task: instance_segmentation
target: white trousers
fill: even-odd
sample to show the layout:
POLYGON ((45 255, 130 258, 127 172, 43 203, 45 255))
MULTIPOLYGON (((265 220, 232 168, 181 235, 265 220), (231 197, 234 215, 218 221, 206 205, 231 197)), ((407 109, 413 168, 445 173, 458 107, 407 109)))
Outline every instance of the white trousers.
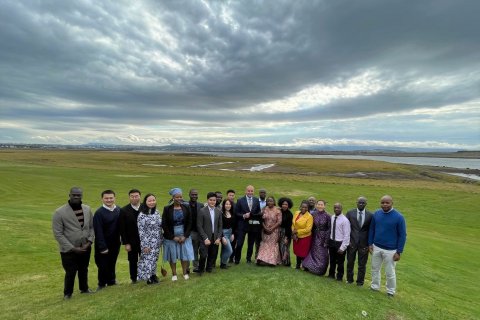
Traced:
POLYGON ((374 290, 380 290, 381 274, 381 268, 383 263, 384 265, 386 277, 386 290, 388 294, 395 295, 396 283, 396 277, 395 270, 396 262, 392 259, 397 250, 386 250, 373 245, 373 252, 371 264, 372 278, 371 288, 374 290))

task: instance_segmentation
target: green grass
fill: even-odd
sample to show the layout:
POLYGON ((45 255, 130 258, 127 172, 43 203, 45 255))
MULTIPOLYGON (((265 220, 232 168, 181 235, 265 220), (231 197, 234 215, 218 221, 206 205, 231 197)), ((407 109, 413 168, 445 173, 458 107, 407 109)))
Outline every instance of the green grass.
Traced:
MULTIPOLYGON (((480 261, 478 232, 480 225, 477 214, 480 210, 480 187, 477 183, 465 184, 451 177, 421 174, 425 168, 370 161, 360 161, 289 159, 230 159, 196 156, 95 152, 1 151, 0 156, 0 256, 0 307, 3 319, 305 319, 476 319, 480 313, 478 299, 480 295, 478 276, 480 261), (91 296, 85 296, 75 293, 71 301, 63 301, 63 271, 51 227, 51 218, 55 209, 67 201, 69 187, 78 185, 84 188, 84 202, 96 209, 100 204, 100 191, 109 188, 115 189, 119 205, 127 204, 127 191, 134 187, 157 194, 160 204, 168 200, 168 190, 175 185, 186 189, 197 187, 202 201, 208 191, 234 188, 240 197, 246 185, 250 183, 257 187, 264 187, 274 196, 290 195, 296 203, 310 195, 328 200, 327 209, 332 212, 333 202, 342 202, 345 208, 353 207, 357 195, 365 195, 369 200, 369 209, 378 208, 378 199, 386 192, 394 197, 395 205, 406 217, 408 234, 405 252, 397 266, 397 296, 389 300, 384 293, 372 292, 366 287, 351 286, 285 267, 267 268, 241 264, 226 271, 217 269, 211 274, 173 283, 167 277, 157 286, 129 285, 127 257, 122 250, 117 265, 119 286, 108 288, 91 296), (193 165, 232 160, 237 169, 260 163, 276 163, 270 171, 257 173, 220 171, 216 168, 189 168, 193 165), (395 179, 365 179, 336 177, 336 173, 359 172, 390 172, 395 179), (152 167, 141 164, 167 164, 174 167, 152 167), (366 318, 361 313, 364 309, 368 314, 366 318)), ((89 278, 90 286, 95 289, 97 271, 92 255, 89 278)), ((367 284, 370 280, 369 264, 367 270, 367 284)))

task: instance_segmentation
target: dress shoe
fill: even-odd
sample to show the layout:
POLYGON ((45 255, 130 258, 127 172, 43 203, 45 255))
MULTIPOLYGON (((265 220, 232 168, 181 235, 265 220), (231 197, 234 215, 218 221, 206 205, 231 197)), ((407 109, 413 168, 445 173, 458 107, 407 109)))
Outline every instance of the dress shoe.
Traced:
POLYGON ((158 283, 159 283, 159 279, 158 279, 157 275, 153 275, 149 278, 153 281, 151 282, 158 283))
POLYGON ((196 268, 191 271, 194 273, 199 273, 200 272, 198 268, 196 268))
POLYGON ((96 292, 90 289, 88 289, 86 290, 81 291, 81 294, 92 294, 96 292))
POLYGON ((238 261, 233 262, 236 264, 234 265, 237 265, 241 262, 238 261))
POLYGON ((99 291, 105 288, 107 286, 105 285, 101 286, 99 285, 96 290, 97 291, 99 291))
POLYGON ((212 269, 206 269, 206 272, 211 273, 212 273, 212 269))
POLYGON ((359 286, 363 286, 363 283, 358 283, 355 285, 359 286))
POLYGON ((67 294, 63 296, 65 297, 63 299, 65 300, 69 300, 73 297, 72 296, 71 294, 67 294))
POLYGON ((220 267, 220 269, 228 269, 229 267, 229 266, 225 264, 221 264, 220 267))
POLYGON ((109 285, 107 286, 114 286, 118 284, 118 283, 119 282, 115 281, 107 284, 109 285))

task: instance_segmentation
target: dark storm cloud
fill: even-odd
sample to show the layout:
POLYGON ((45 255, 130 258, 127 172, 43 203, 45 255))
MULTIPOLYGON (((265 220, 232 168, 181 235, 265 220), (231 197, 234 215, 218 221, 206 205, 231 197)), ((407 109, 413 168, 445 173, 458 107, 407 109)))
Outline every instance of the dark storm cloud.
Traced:
POLYGON ((480 27, 476 14, 480 8, 480 3, 473 1, 419 1, 408 3, 401 1, 270 1, 135 1, 5 1, 0 12, 0 117, 5 121, 59 121, 59 132, 64 124, 73 121, 94 127, 105 121, 115 121, 122 125, 136 122, 151 124, 171 120, 193 120, 199 126, 213 118, 220 124, 230 120, 233 111, 237 121, 252 121, 244 110, 266 103, 290 97, 310 86, 341 86, 351 78, 373 70, 377 81, 386 85, 372 94, 343 97, 313 104, 307 108, 292 105, 282 111, 256 110, 271 121, 288 119, 293 122, 364 117, 421 108, 436 108, 478 100, 480 84, 480 45, 477 34, 480 27), (424 90, 412 89, 418 79, 453 82, 424 90))

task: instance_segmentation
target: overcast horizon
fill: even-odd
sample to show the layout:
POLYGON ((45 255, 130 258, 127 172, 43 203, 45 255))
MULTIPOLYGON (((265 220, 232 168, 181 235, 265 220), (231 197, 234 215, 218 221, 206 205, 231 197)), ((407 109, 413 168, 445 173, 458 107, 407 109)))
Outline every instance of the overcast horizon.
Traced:
POLYGON ((245 146, 312 147, 347 146, 480 150, 480 43, 478 39, 480 2, 472 1, 264 1, 7 1, 2 2, 0 13, 0 143, 77 144, 95 143, 158 146, 173 144, 191 145, 206 144, 245 146))

